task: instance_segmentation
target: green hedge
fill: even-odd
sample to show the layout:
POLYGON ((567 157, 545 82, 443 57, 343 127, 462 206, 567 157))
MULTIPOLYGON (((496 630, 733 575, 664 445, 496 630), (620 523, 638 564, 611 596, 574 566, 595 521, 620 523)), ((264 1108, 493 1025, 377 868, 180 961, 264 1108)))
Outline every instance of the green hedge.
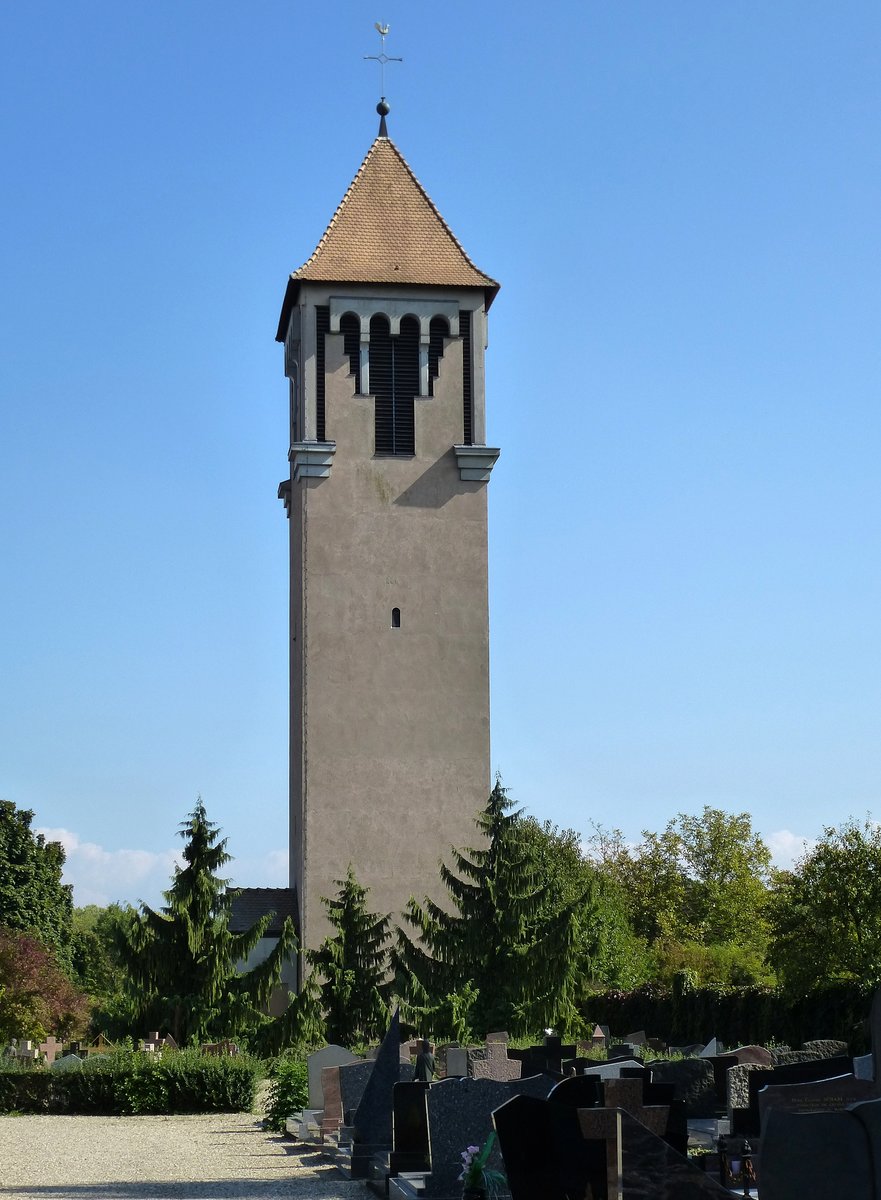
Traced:
POLYGON ((211 1057, 192 1051, 151 1055, 135 1052, 119 1051, 105 1057, 90 1059, 80 1068, 57 1071, 0 1064, 0 1112, 59 1112, 75 1114, 151 1114, 251 1111, 256 1084, 261 1072, 260 1062, 247 1056, 211 1057))
POLYGON ((716 1035, 724 1045, 784 1043, 798 1049, 805 1041, 817 1038, 837 1038, 848 1042, 851 1053, 860 1054, 869 1051, 868 1020, 873 990, 853 983, 832 983, 801 996, 791 996, 781 989, 761 988, 690 987, 686 985, 667 990, 650 984, 629 992, 613 991, 589 996, 582 1012, 588 1025, 607 1024, 617 1038, 642 1029, 650 1037, 662 1038, 673 1044, 704 1042, 716 1035))

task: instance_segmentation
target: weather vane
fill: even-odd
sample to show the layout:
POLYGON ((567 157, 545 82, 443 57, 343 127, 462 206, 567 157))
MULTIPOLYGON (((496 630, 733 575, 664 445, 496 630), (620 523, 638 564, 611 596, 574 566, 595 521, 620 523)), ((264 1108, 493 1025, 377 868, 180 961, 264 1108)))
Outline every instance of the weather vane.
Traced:
POLYGON ((389 32, 390 26, 375 22, 374 27, 380 35, 381 43, 381 50, 379 56, 363 56, 365 61, 376 61, 380 64, 381 78, 381 101, 385 101, 384 71, 387 63, 394 62, 403 62, 403 58, 387 56, 385 52, 385 39, 389 32))

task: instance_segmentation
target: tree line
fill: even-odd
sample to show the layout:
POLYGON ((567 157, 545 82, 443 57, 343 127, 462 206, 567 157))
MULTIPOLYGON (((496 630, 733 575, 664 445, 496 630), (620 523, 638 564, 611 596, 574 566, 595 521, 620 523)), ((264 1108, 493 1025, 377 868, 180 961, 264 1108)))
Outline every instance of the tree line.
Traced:
POLYGON ((138 1037, 154 1027, 169 1031, 180 1044, 235 1036, 260 1053, 326 1038, 353 1047, 381 1036, 393 1000, 413 1027, 431 1036, 467 1041, 498 1028, 520 1037, 551 1027, 571 1035, 583 1031, 593 996, 614 988, 625 992, 645 984, 729 987, 765 985, 793 997, 830 982, 878 983, 881 977, 881 831, 868 817, 827 828, 788 872, 773 869, 770 852, 746 813, 732 814, 707 806, 698 815, 680 814, 631 845, 620 831, 595 826, 587 838, 522 813, 498 781, 476 822, 474 847, 452 849, 438 868, 446 902, 411 896, 396 926, 388 914, 375 913, 351 863, 342 867, 336 894, 324 899, 331 932, 318 949, 303 953, 303 986, 281 1018, 271 1018, 266 1010, 284 961, 299 954, 294 928, 288 921, 272 954, 249 971, 239 969, 266 931, 269 915, 243 933, 229 930, 233 890, 223 872, 231 858, 200 799, 180 828, 185 848, 160 908, 120 906, 73 908, 71 889, 62 883, 63 849, 31 830, 33 814, 0 802, 0 1038, 101 1031, 111 1038, 138 1037))

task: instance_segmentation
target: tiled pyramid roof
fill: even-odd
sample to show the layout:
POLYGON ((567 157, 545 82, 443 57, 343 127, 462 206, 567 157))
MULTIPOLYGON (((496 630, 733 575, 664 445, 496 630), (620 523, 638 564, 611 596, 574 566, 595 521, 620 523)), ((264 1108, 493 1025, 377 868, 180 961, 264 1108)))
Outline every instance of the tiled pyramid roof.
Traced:
POLYGON ((379 136, 373 143, 311 257, 291 275, 279 330, 279 340, 283 339, 290 305, 299 281, 406 285, 479 287, 485 289, 488 308, 500 285, 474 265, 439 213, 392 140, 379 136))

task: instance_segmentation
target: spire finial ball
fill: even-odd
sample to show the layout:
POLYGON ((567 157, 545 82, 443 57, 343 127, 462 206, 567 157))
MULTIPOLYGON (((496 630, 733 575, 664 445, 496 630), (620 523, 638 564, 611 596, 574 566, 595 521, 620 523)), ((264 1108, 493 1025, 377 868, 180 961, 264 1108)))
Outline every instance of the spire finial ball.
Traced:
POLYGON ((375 109, 380 116, 384 117, 388 115, 390 111, 390 106, 383 96, 375 109))

